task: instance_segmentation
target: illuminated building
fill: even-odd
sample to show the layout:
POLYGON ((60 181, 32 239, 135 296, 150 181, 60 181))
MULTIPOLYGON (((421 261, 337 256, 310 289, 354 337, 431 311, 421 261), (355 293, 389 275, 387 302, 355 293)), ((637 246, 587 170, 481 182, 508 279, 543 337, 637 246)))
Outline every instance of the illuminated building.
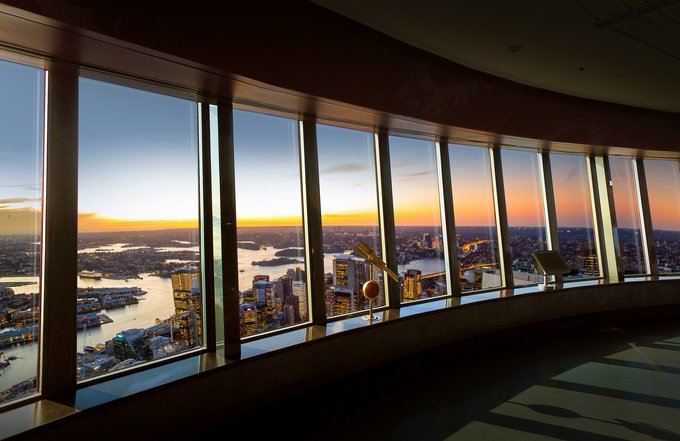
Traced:
POLYGON ((264 331, 267 323, 268 313, 268 307, 266 302, 262 302, 258 301, 255 306, 257 329, 260 331, 264 331))
POLYGON ((256 309, 254 305, 250 303, 240 305, 241 332, 241 336, 248 336, 254 334, 258 330, 257 323, 257 318, 256 309))
MULTIPOLYGON (((266 317, 271 318, 276 311, 276 303, 274 297, 274 284, 267 279, 259 278, 263 276, 256 276, 253 281, 252 289, 254 297, 258 306, 258 317, 260 313, 261 304, 264 304, 266 309, 266 317)), ((264 326, 263 322, 260 326, 264 326)))
POLYGON ((596 248, 591 242, 583 242, 579 244, 579 253, 576 259, 577 264, 580 269, 582 269, 584 274, 595 276, 599 275, 599 265, 596 248))
POLYGON ((422 292, 422 282, 421 280, 422 274, 421 270, 413 269, 409 269, 404 273, 403 296, 404 300, 416 300, 421 298, 422 292))
POLYGON ((333 315, 344 314, 363 309, 368 305, 367 300, 361 295, 363 284, 370 279, 370 264, 363 259, 355 257, 349 254, 336 254, 333 260, 333 286, 334 290, 332 307, 333 315))
MULTIPOLYGON (((483 151, 498 159, 505 147, 560 149, 564 147, 606 166, 608 149, 617 154, 655 154, 653 149, 664 149, 668 157, 677 158, 677 110, 670 114, 660 105, 653 110, 633 107, 642 104, 633 97, 621 96, 622 106, 614 98, 599 103, 601 88, 589 81, 579 92, 577 76, 601 71, 588 65, 584 73, 577 72, 576 64, 571 65, 573 75, 551 75, 549 63, 535 63, 513 62, 537 74, 543 84, 519 74, 510 76, 493 65, 504 63, 501 56, 496 60, 476 47, 468 52, 489 63, 485 71, 478 71, 394 39, 379 31, 367 29, 309 2, 279 2, 263 13, 260 7, 247 10, 248 3, 229 4, 226 11, 214 9, 206 3, 176 8, 169 2, 148 8, 135 2, 45 1, 13 2, 3 10, 2 28, 13 30, 0 35, 7 60, 23 61, 49 70, 49 93, 57 93, 45 115, 53 109, 52 103, 59 102, 57 124, 51 119, 44 124, 51 129, 46 133, 71 133, 62 143, 45 140, 45 156, 53 159, 62 154, 77 156, 78 75, 93 77, 106 83, 124 83, 141 89, 142 93, 162 91, 174 98, 181 96, 200 101, 201 108, 218 107, 220 115, 231 121, 232 103, 269 114, 284 114, 294 119, 304 115, 305 134, 314 130, 317 119, 364 131, 381 131, 411 134, 432 139, 464 133, 483 151)), ((200 379, 173 377, 173 384, 137 382, 137 371, 128 376, 133 387, 124 389, 108 379, 100 383, 114 392, 101 400, 107 404, 75 416, 56 417, 44 432, 73 429, 71 433, 87 433, 87 428, 98 427, 97 420, 124 421, 129 424, 112 424, 110 436, 130 433, 131 427, 141 427, 155 436, 154 431, 185 431, 195 431, 216 420, 215 413, 229 416, 231 408, 244 407, 239 398, 256 403, 260 395, 267 396, 266 381, 242 381, 241 369, 248 371, 253 362, 249 354, 236 362, 214 368, 198 362, 200 379), (170 414, 177 409, 194 408, 195 422, 190 411, 182 415, 182 424, 139 424, 142 417, 148 419, 149 402, 155 399, 158 405, 157 412, 170 414), (126 396, 129 390, 142 391, 138 396, 126 396)), ((311 371, 319 382, 343 373, 322 350, 324 346, 342 346, 356 371, 374 363, 424 348, 432 341, 445 342, 452 334, 437 334, 430 323, 456 316, 448 311, 475 319, 475 329, 461 327, 456 335, 470 335, 473 330, 495 330, 485 326, 485 320, 494 321, 492 305, 499 304, 514 313, 503 317, 506 328, 540 319, 559 317, 588 312, 588 301, 570 303, 561 311, 537 308, 513 308, 514 302, 529 302, 544 295, 500 298, 457 309, 438 310, 437 301, 426 305, 432 310, 423 321, 416 310, 408 320, 402 320, 410 306, 405 306, 401 315, 364 330, 366 347, 358 351, 354 332, 338 333, 327 341, 303 342, 296 348, 284 348, 289 361, 301 353, 300 378, 278 384, 283 399, 305 383, 304 375, 311 371), (378 352, 370 340, 384 329, 378 352), (535 317, 524 313, 528 310, 535 312, 535 317)), ((50 300, 41 312, 48 318, 45 352, 36 365, 47 379, 36 392, 47 405, 55 399, 88 390, 92 385, 78 385, 68 377, 72 370, 66 360, 73 357, 76 338, 57 339, 73 331, 58 313, 75 306, 74 290, 63 290, 59 279, 76 279, 74 260, 77 255, 77 235, 68 217, 75 223, 78 170, 68 170, 73 181, 58 181, 42 191, 57 197, 45 199, 63 201, 64 206, 45 214, 44 219, 59 219, 47 225, 45 237, 56 227, 64 241, 42 248, 48 281, 56 280, 54 288, 47 282, 44 297, 50 300), (61 357, 52 349, 56 339, 69 357, 61 357)), ((255 360, 262 379, 270 374, 280 382, 279 350, 272 350, 270 355, 255 360)), ((627 81, 637 75, 613 62, 619 71, 599 75, 634 92, 635 84, 627 81)), ((310 298, 320 299, 326 294, 318 281, 323 270, 309 263, 310 298)), ((527 59, 532 51, 508 54, 507 47, 516 43, 511 34, 500 30, 507 40, 493 43, 509 57, 527 59)), ((498 278, 512 288, 513 282, 508 253, 499 263, 498 278)), ((312 303, 314 320, 309 329, 325 328, 323 302, 312 303)), ((582 27, 606 34, 613 39, 618 33, 615 28, 594 28, 588 16, 583 16, 582 27)), ((471 23, 482 30, 499 29, 490 8, 482 23, 471 23)), ((307 250, 322 251, 320 227, 312 226, 311 244, 307 250)), ((569 52, 553 46, 546 39, 547 55, 562 54, 554 60, 568 62, 569 52)), ((170 362, 151 369, 150 374, 160 378, 177 366, 170 362)), ((498 228, 498 248, 507 253, 507 229, 505 224, 498 228)), ((531 19, 544 26, 526 29, 543 31, 550 27, 550 20, 537 12, 531 19)), ((610 305, 626 304, 601 301, 589 312, 604 313, 610 305)), ((608 292, 604 284, 587 289, 594 299, 608 292)), ((236 297, 235 277, 231 277, 224 290, 236 297)), ((493 197, 503 198, 502 182, 494 182, 493 197)), ((650 72, 662 74, 668 70, 637 62, 650 72)), ((645 98, 653 82, 648 82, 635 93, 645 98)), ((609 265, 617 264, 610 251, 601 250, 609 265)), ((606 299, 632 298, 636 293, 626 292, 606 299)), ((579 299, 580 290, 566 291, 566 297, 579 299)), ((502 203, 496 212, 501 219, 508 216, 502 203)), ((251 326, 257 327, 253 297, 251 326)), ((314 149, 314 139, 311 135, 304 146, 314 149)), ((472 21, 459 18, 455 29, 472 21)), ((203 296, 212 300, 214 293, 201 289, 203 296)), ((225 310, 235 318, 238 305, 225 310)), ((224 261, 234 258, 224 246, 224 261)), ((655 286, 639 282, 654 295, 655 286)), ((230 133, 225 142, 227 151, 232 148, 230 133)), ((622 284, 615 289, 624 291, 633 284, 622 284)), ((513 23, 515 17, 501 17, 505 23, 513 23)), ((313 162, 307 169, 312 178, 315 170, 313 162)), ((602 267, 603 276, 617 277, 602 267)), ((73 406, 63 406, 77 414, 80 409, 73 406)), ((213 271, 212 263, 208 258, 206 271, 213 271)), ((126 164, 142 162, 132 156, 126 164)), ((185 200, 176 197, 176 205, 181 206, 185 200)), ((200 222, 201 230, 213 222, 200 222)), ((533 46, 528 42, 521 42, 527 50, 533 46)), ((469 139, 453 137, 454 143, 469 139)), ((574 38, 587 33, 571 32, 574 38)), ((455 257, 456 250, 453 246, 448 252, 455 257)), ((225 182, 234 182, 232 172, 225 182)), ((217 326, 227 328, 232 324, 227 322, 217 326)), ((240 341, 229 341, 238 349, 240 341)), ((177 301, 188 307, 186 298, 177 301)), ((383 240, 393 239, 389 231, 383 240)), ((390 302, 389 308, 403 307, 390 302)), ((389 187, 380 186, 389 196, 389 187)), ((626 428, 610 425, 610 430, 626 428)), ((589 46, 596 55, 597 45, 589 46)), ((206 349, 209 357, 215 349, 206 349)), ((386 421, 385 430, 393 429, 386 421)), ((141 183, 147 176, 137 176, 141 183)), ((655 285, 672 284, 670 280, 655 285)), ((135 432, 135 437, 148 434, 135 432)), ((576 57, 583 51, 574 50, 576 57)), ((267 195, 262 195, 263 206, 267 195)))
POLYGON ((298 305, 299 320, 307 320, 309 316, 308 308, 306 283, 302 281, 292 281, 292 291, 298 305))
POLYGON ((201 277, 200 272, 192 269, 183 269, 172 273, 171 278, 175 311, 175 319, 180 330, 180 338, 185 345, 192 346, 200 344, 202 332, 202 298, 200 290, 201 277))

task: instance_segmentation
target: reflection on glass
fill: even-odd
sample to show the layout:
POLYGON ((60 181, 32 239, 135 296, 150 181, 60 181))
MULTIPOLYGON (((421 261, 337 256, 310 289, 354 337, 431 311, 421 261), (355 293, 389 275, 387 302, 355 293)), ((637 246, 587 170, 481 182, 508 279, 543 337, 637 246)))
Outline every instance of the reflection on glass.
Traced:
POLYGON ((163 358, 201 345, 203 337, 202 314, 203 307, 198 228, 199 211, 197 105, 190 101, 81 78, 79 86, 79 154, 78 233, 77 376, 81 380, 163 358))
POLYGON ((635 181, 634 160, 626 157, 609 157, 609 161, 617 224, 622 263, 625 275, 646 273, 646 268, 642 242, 641 224, 637 188, 635 181))
POLYGON ((397 253, 401 300, 405 302, 447 294, 446 277, 446 267, 442 232, 436 159, 435 143, 400 137, 390 137, 389 142, 397 253))
POLYGON ((680 273, 680 168, 677 160, 645 160, 645 170, 655 244, 656 255, 660 273, 680 273))
POLYGON ((247 336, 304 322, 309 319, 309 306, 306 282, 299 151, 297 121, 238 110, 234 112, 234 133, 238 255, 239 275, 241 336, 247 336))
POLYGON ((326 312, 329 317, 368 309, 368 301, 362 294, 362 285, 369 280, 377 280, 381 285, 380 295, 374 301, 374 306, 383 306, 385 302, 382 271, 371 267, 368 262, 352 253, 353 248, 360 240, 372 248, 378 256, 382 256, 378 209, 373 134, 365 132, 317 124, 317 133, 324 259, 326 312))
POLYGON ((0 404, 24 397, 36 392, 36 378, 38 370, 38 346, 40 313, 39 284, 40 265, 42 161, 44 97, 44 72, 38 69, 0 61, 0 404))
POLYGON ((532 263, 530 256, 532 252, 546 250, 546 234, 539 169, 538 157, 536 152, 531 152, 511 150, 502 150, 502 162, 508 222, 508 233, 512 256, 513 279, 516 286, 542 282, 543 276, 537 276, 537 272, 532 263))
POLYGON ((212 208, 213 254, 214 264, 213 268, 214 274, 215 304, 215 322, 216 342, 218 347, 224 343, 224 297, 222 253, 221 228, 221 221, 219 151, 218 108, 216 105, 209 105, 209 112, 210 148, 211 168, 210 173, 212 196, 212 208))
POLYGON ((570 155, 550 154, 557 223, 557 230, 560 255, 571 268, 571 272, 564 278, 592 277, 600 275, 599 264, 593 230, 591 197, 587 174, 585 156, 570 155))
POLYGON ((502 283, 499 267, 499 255, 492 180, 489 150, 487 148, 461 145, 450 145, 450 162, 457 241, 461 285, 463 292, 500 287, 502 283))

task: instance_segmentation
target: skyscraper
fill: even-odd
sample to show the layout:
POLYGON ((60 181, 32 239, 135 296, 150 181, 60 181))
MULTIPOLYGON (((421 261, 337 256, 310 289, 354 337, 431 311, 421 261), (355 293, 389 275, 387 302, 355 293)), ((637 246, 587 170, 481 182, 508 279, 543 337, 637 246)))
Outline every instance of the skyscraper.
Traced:
POLYGON ((422 273, 420 270, 414 269, 408 269, 404 275, 403 296, 404 300, 416 300, 421 298, 422 292, 422 280, 421 282, 422 273))
POLYGON ((599 275, 599 265, 596 248, 591 242, 581 242, 579 245, 579 253, 576 260, 579 268, 582 269, 584 274, 596 276, 599 275))
POLYGON ((201 343, 202 329, 202 298, 200 289, 201 283, 201 276, 199 271, 189 268, 176 271, 171 274, 176 324, 179 328, 181 342, 189 346, 194 346, 201 343))
POLYGON ((301 281, 292 281, 292 289, 293 295, 297 300, 299 315, 299 319, 302 321, 306 321, 309 317, 306 286, 305 282, 301 281))
MULTIPOLYGON (((350 254, 336 254, 333 260, 333 315, 344 314, 364 309, 368 307, 368 301, 362 296, 362 287, 365 282, 372 278, 370 263, 361 258, 355 257, 350 254)), ((374 273, 373 278, 377 280, 374 273)))

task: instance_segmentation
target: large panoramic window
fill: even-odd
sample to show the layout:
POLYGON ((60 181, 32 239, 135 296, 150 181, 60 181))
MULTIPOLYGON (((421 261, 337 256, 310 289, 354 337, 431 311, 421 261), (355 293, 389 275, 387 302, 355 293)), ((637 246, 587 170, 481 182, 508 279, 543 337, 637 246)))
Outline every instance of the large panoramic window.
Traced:
POLYGON ((38 369, 40 302, 39 278, 40 266, 43 121, 44 107, 44 71, 29 67, 0 61, 0 405, 36 392, 36 380, 38 369))
POLYGON ((590 188, 588 180, 585 156, 579 155, 550 154, 550 158, 556 213, 558 241, 560 254, 571 269, 570 273, 564 276, 574 278, 600 276, 599 263, 593 227, 593 215, 590 188))
MULTIPOLYGON (((362 287, 367 280, 376 280, 383 286, 383 274, 352 250, 360 241, 374 250, 378 256, 382 256, 378 208, 375 163, 374 134, 370 133, 324 125, 317 125, 317 134, 325 277, 325 294, 327 316, 335 316, 368 309, 368 300, 363 296, 362 287)), ((381 288, 379 296, 374 302, 374 306, 385 305, 384 289, 381 288)))
POLYGON ((538 275, 530 257, 532 252, 546 250, 546 234, 538 158, 537 153, 517 150, 502 150, 502 161, 508 224, 508 236, 512 254, 513 279, 516 286, 543 282, 543 277, 538 275))
POLYGON ((499 266, 499 252, 489 149, 488 148, 460 145, 449 145, 450 153, 450 162, 457 241, 458 256, 460 268, 459 275, 463 292, 500 287, 502 283, 499 266))
POLYGON ((307 292, 301 191, 300 164, 297 121, 290 119, 236 110, 234 114, 234 134, 238 253, 241 336, 247 336, 304 322, 310 318, 307 292))
POLYGON ((645 169, 655 245, 656 256, 660 273, 680 273, 680 165, 677 160, 644 160, 645 169))
POLYGON ((609 157, 609 161, 617 224, 620 249, 624 275, 641 274, 646 273, 646 268, 643 247, 637 185, 633 159, 626 157, 609 157))
POLYGON ((401 300, 405 302, 447 294, 445 261, 440 209, 438 177, 434 143, 425 141, 393 136, 389 138, 389 143, 396 238, 396 249, 400 282, 401 300))
POLYGON ((203 345, 202 313, 203 309, 198 226, 199 214, 197 104, 191 101, 81 78, 79 98, 78 289, 77 298, 77 373, 80 380, 170 356, 203 345))

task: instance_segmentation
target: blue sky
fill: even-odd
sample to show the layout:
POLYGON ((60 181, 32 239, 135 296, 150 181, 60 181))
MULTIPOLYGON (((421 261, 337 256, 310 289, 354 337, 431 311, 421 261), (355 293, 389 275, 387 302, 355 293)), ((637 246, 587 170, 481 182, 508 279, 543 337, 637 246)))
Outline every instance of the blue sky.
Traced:
POLYGON ((39 231, 39 216, 41 192, 42 143, 44 85, 44 74, 42 70, 11 63, 0 61, 0 233, 25 233, 39 231))
POLYGON ((198 220, 198 147, 197 106, 195 102, 168 96, 81 78, 79 94, 79 212, 81 216, 80 230, 97 229, 108 220, 179 221, 198 220))

